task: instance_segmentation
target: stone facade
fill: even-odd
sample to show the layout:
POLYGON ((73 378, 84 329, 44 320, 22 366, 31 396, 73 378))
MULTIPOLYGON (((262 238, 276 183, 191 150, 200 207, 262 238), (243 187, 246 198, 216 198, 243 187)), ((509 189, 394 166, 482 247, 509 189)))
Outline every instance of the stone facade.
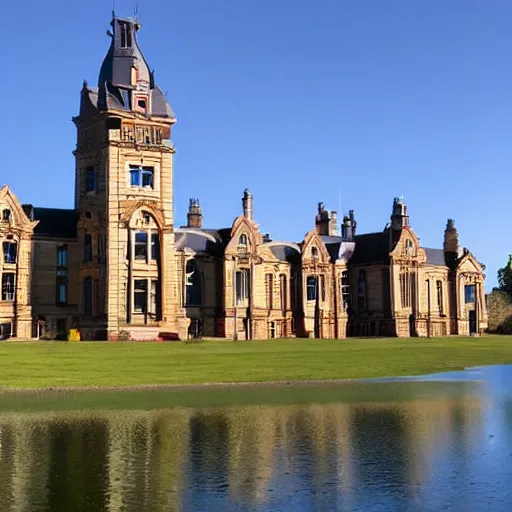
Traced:
POLYGON ((283 337, 343 338, 347 336, 433 336, 480 333, 487 327, 483 269, 468 250, 460 248, 453 220, 448 221, 443 249, 424 249, 410 226, 405 203, 395 198, 389 225, 382 232, 359 235, 353 210, 341 219, 339 231, 336 215, 319 204, 313 229, 299 242, 275 241, 260 232, 254 218, 254 197, 245 189, 242 199, 242 212, 228 228, 204 229, 199 199, 190 199, 187 227, 175 228, 173 213, 173 147, 171 135, 176 119, 146 62, 137 43, 138 21, 113 17, 112 43, 100 71, 97 89, 83 83, 79 115, 73 119, 77 132, 74 210, 61 210, 21 205, 7 186, 0 190, 0 224, 2 292, 0 304, 0 337, 63 338, 71 327, 79 328, 83 339, 185 339, 191 337, 240 339, 265 339, 283 337))

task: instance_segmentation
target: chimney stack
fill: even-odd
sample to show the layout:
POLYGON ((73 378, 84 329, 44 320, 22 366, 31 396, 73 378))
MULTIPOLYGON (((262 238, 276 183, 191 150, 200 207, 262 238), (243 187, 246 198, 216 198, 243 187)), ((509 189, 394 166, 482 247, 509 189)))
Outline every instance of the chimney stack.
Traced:
POLYGON ((252 220, 253 220, 253 197, 251 193, 248 189, 245 189, 244 192, 243 199, 242 197, 243 214, 247 219, 252 220))
POLYGON ((187 228, 195 228, 202 229, 202 223, 203 217, 202 212, 198 198, 191 198, 189 202, 189 209, 187 215, 187 228))
POLYGON ((391 218, 391 226, 393 231, 400 231, 404 227, 409 225, 409 217, 407 213, 407 207, 403 198, 394 197, 393 208, 391 218))

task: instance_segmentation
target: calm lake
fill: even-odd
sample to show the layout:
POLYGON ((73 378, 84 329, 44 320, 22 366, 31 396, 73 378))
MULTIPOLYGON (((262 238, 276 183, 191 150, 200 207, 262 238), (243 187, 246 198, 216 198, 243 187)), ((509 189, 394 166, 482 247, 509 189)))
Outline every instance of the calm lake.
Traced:
POLYGON ((212 390, 197 394, 161 391, 24 395, 0 395, 0 511, 5 512, 61 511, 65 512, 254 511, 319 511, 512 511, 512 366, 497 366, 418 378, 362 381, 333 386, 285 387, 244 390, 212 390))

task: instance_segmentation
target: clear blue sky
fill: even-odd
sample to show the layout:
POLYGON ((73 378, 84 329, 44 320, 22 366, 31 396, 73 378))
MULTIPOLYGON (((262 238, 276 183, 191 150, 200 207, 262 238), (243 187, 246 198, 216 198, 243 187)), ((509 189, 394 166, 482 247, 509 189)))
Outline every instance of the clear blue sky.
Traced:
MULTIPOLYGON (((192 1, 140 0, 139 16, 143 24, 138 41, 179 119, 172 136, 177 148, 175 163, 175 208, 177 225, 184 223, 189 196, 201 199, 207 227, 227 227, 240 212, 242 191, 248 186, 255 195, 255 218, 274 239, 299 240, 312 228, 318 200, 338 211, 340 185, 343 210, 355 209, 359 233, 382 230, 390 215, 393 197, 405 193, 412 225, 424 246, 441 247, 447 217, 455 218, 461 240, 487 267, 488 289, 496 283, 496 269, 504 264, 512 247, 509 224, 512 152, 512 3, 508 0, 196 0, 192 1)), ((111 0, 8 2, 2 9, 4 58, 2 88, 3 171, 0 182, 7 182, 22 201, 41 206, 73 207, 75 129, 70 118, 78 113, 80 88, 84 78, 94 86, 109 40, 105 33, 110 24, 111 0)), ((115 0, 119 15, 132 15, 134 0, 115 0)))

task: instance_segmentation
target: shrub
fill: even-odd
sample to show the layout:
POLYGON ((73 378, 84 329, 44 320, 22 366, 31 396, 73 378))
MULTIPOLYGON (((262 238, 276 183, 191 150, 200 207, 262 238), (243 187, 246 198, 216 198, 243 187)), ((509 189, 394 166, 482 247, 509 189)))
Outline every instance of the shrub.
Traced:
POLYGON ((512 334, 512 297, 507 293, 499 290, 495 290, 486 296, 486 300, 488 315, 488 331, 492 333, 505 334, 512 334))

